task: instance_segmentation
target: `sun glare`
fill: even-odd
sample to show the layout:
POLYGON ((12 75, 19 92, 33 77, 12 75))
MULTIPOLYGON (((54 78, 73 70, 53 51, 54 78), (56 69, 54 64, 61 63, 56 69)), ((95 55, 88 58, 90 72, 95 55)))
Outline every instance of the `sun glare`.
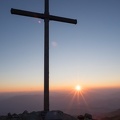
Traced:
POLYGON ((81 91, 81 89, 82 89, 80 85, 78 85, 74 88, 76 89, 74 90, 81 91))
POLYGON ((89 107, 87 102, 84 96, 85 90, 84 92, 84 87, 78 84, 78 85, 75 86, 74 89, 73 88, 70 94, 71 95, 73 96, 72 97, 69 105, 69 109, 71 109, 74 104, 73 105, 74 101, 76 102, 78 106, 82 104, 83 104, 83 101, 88 111, 89 109, 89 107), (71 94, 71 93, 72 93, 73 94, 71 94))

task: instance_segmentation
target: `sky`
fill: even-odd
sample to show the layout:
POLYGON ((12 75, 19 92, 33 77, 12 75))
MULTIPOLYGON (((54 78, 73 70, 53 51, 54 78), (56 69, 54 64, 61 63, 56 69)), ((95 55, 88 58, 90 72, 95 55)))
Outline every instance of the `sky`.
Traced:
MULTIPOLYGON (((64 23, 54 21, 50 21, 50 69, 49 73, 50 81, 50 90, 68 90, 74 88, 78 84, 85 88, 120 88, 120 23, 120 0, 50 0, 50 14, 53 15, 75 19, 79 22, 75 25, 66 23, 64 23)), ((44 81, 44 20, 36 18, 25 17, 11 14, 9 9, 13 8, 25 10, 35 12, 44 13, 44 0, 27 0, 23 1, 17 0, 0 0, 0 92, 32 91, 43 91, 44 81)))

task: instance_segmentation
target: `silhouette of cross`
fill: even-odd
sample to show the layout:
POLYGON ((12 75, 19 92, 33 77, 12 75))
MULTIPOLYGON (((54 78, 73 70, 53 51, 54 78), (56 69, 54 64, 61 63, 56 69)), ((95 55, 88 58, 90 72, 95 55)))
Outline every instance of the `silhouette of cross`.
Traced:
POLYGON ((73 24, 77 24, 77 20, 75 19, 73 19, 62 17, 51 15, 49 13, 49 0, 45 0, 45 9, 44 14, 40 13, 33 12, 27 11, 16 9, 11 8, 11 14, 21 15, 24 16, 38 18, 44 19, 44 111, 49 111, 49 21, 51 20, 56 21, 69 23, 73 24))

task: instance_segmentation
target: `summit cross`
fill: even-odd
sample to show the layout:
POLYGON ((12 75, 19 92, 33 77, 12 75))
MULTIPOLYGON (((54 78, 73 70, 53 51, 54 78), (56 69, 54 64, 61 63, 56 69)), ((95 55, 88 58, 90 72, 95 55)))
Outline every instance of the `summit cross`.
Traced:
POLYGON ((49 111, 49 21, 51 20, 61 22, 69 23, 73 24, 77 24, 77 20, 75 19, 73 19, 62 17, 51 15, 49 13, 49 0, 45 0, 45 7, 44 5, 45 9, 44 14, 43 13, 39 13, 33 12, 22 10, 11 8, 11 14, 21 15, 24 16, 38 18, 44 19, 44 111, 49 111))

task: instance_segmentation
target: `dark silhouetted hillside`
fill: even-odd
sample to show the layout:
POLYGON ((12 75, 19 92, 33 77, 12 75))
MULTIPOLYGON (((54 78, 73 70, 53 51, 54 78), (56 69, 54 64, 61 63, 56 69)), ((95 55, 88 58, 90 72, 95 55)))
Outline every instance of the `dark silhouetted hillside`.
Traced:
POLYGON ((101 120, 120 120, 120 109, 117 110, 112 112, 111 112, 103 116, 105 117, 101 118, 101 120))

